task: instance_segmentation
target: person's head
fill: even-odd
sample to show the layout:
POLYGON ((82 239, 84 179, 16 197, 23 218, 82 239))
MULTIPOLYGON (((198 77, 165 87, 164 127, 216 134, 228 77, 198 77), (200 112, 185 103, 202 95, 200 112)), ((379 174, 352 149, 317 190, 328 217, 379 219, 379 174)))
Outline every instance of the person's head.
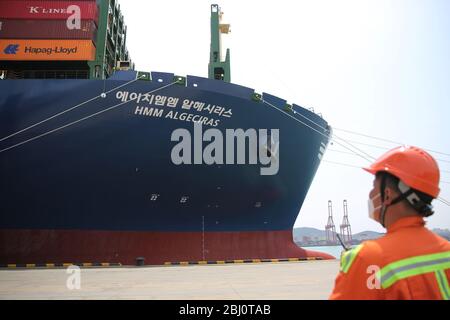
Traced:
POLYGON ((375 175, 373 187, 369 194, 369 213, 370 217, 380 223, 385 227, 389 227, 393 223, 402 217, 419 215, 425 217, 432 215, 433 211, 431 201, 439 195, 439 181, 440 177, 438 165, 431 155, 421 149, 414 147, 402 146, 389 151, 378 159, 368 168, 363 168, 367 171, 375 175))

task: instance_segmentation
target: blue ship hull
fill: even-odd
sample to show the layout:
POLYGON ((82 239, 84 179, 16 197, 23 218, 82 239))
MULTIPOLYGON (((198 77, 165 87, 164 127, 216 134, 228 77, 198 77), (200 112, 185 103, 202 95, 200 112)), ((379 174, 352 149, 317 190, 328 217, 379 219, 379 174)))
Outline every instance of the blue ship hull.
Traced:
POLYGON ((262 98, 278 109, 252 99, 254 90, 224 82, 189 76, 185 85, 174 84, 153 93, 153 98, 126 101, 123 96, 128 94, 129 99, 173 83, 174 75, 169 73, 152 73, 152 81, 129 81, 136 77, 136 72, 120 72, 108 80, 0 80, 0 139, 117 87, 122 87, 62 115, 0 142, 0 213, 0 263, 43 263, 100 261, 133 264, 135 257, 144 257, 148 263, 160 264, 169 261, 214 260, 321 256, 296 247, 292 242, 292 229, 320 162, 327 141, 327 122, 309 110, 293 105, 297 114, 285 111, 286 101, 265 93, 262 98), (170 140, 174 129, 184 128, 193 133, 194 119, 205 121, 202 129, 215 128, 223 132, 227 129, 279 129, 279 148, 272 161, 279 161, 277 175, 261 175, 261 164, 208 164, 176 165, 171 161, 171 152, 176 143, 170 140), (185 99, 205 103, 202 110, 181 108, 185 99), (176 106, 168 106, 169 102, 156 104, 156 95, 179 99, 176 106), (232 114, 218 113, 203 108, 208 105, 222 106, 232 114), (313 127, 317 132, 291 118, 295 117, 313 127), (68 127, 46 134, 70 123, 68 127))

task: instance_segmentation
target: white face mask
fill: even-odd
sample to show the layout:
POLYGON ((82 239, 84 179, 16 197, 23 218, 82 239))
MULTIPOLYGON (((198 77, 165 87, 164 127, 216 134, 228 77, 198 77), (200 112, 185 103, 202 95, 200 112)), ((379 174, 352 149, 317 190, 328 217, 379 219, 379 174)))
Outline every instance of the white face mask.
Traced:
POLYGON ((379 206, 375 207, 374 202, 374 200, 382 196, 379 194, 378 194, 374 197, 369 199, 368 201, 368 205, 369 217, 374 220, 378 222, 379 222, 379 215, 378 218, 375 214, 376 210, 380 209, 382 207, 381 203, 379 206))

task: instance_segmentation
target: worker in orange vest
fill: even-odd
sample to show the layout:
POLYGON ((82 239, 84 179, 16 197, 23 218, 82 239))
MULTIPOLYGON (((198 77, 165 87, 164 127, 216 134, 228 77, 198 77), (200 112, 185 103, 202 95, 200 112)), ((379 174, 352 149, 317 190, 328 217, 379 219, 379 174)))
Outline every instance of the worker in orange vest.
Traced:
POLYGON ((343 253, 341 258, 340 271, 335 282, 335 287, 329 299, 439 299, 450 300, 450 242, 428 230, 425 226, 424 218, 433 215, 432 200, 438 197, 440 175, 438 165, 431 155, 419 148, 406 146, 402 146, 387 152, 365 170, 375 175, 373 187, 369 194, 369 216, 387 229, 387 234, 376 240, 366 241, 354 248, 343 253))

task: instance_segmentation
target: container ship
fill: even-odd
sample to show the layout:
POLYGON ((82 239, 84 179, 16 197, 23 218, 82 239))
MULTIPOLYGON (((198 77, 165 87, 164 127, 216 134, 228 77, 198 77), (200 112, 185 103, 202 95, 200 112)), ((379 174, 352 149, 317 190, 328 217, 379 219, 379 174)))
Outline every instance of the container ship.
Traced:
POLYGON ((83 1, 54 1, 0 0, 0 264, 117 263, 133 266, 138 260, 150 265, 198 261, 203 262, 253 259, 329 259, 329 255, 300 248, 293 241, 292 229, 327 146, 331 129, 320 115, 268 93, 257 93, 253 89, 231 83, 229 48, 222 59, 221 36, 231 28, 221 21, 222 13, 218 5, 211 5, 211 50, 207 77, 179 76, 169 72, 137 72, 126 48, 127 29, 119 5, 115 0, 83 1), (211 152, 214 162, 202 157, 208 149, 208 132, 218 143, 221 132, 226 137, 231 129, 244 133, 244 158, 238 159, 238 135, 232 137, 236 143, 221 159, 218 147, 211 152), (192 140, 185 143, 193 148, 179 153, 182 161, 174 161, 174 153, 181 140, 174 139, 176 132, 193 134, 192 140), (253 133, 260 140, 255 144, 250 142, 253 133), (263 164, 254 159, 269 159, 263 164))

